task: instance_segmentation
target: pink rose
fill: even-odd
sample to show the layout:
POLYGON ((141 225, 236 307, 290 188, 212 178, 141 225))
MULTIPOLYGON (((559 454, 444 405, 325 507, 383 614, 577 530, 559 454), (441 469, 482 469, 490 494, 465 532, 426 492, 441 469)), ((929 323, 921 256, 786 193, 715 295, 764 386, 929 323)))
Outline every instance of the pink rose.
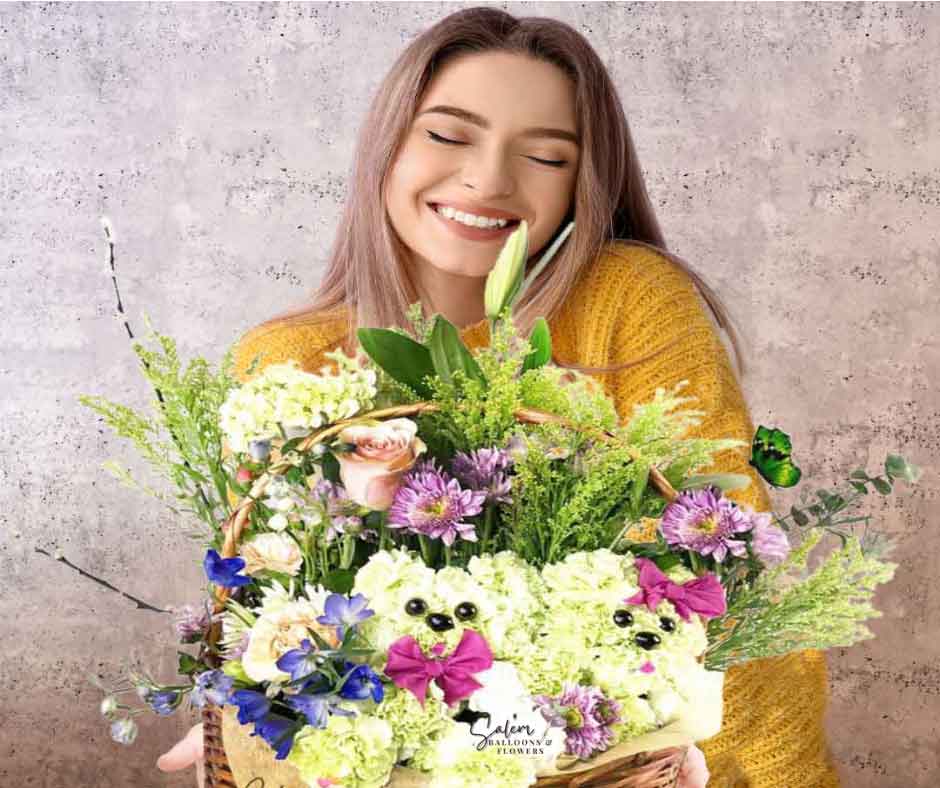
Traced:
POLYGON ((403 475, 414 466, 418 456, 426 450, 426 445, 417 435, 417 424, 406 417, 386 421, 373 426, 355 425, 343 429, 338 436, 338 441, 355 445, 353 450, 336 454, 340 469, 340 477, 350 498, 358 504, 380 511, 390 507, 403 475))

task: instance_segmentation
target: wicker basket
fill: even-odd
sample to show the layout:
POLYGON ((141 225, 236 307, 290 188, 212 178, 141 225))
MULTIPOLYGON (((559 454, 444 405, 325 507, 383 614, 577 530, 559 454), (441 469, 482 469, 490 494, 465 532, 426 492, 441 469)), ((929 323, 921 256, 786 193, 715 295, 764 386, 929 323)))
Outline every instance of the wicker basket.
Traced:
MULTIPOLYGON (((567 786, 571 788, 675 788, 688 748, 676 747, 654 752, 645 752, 610 760, 593 768, 541 777, 537 781, 537 786, 567 786)), ((226 754, 222 732, 222 708, 207 703, 202 711, 206 788, 247 788, 236 783, 226 754)), ((236 505, 223 527, 226 534, 221 554, 224 559, 236 556, 240 538, 246 526, 251 508, 263 493, 272 476, 290 467, 289 461, 276 460, 265 474, 256 479, 248 495, 236 505)), ((302 440, 294 450, 302 453, 365 417, 376 419, 414 416, 438 410, 434 403, 417 403, 373 411, 313 433, 302 440)), ((522 423, 536 424, 552 422, 580 430, 601 441, 609 441, 614 437, 611 433, 600 430, 587 430, 553 414, 530 409, 520 409, 514 413, 516 420, 522 423)), ((678 494, 659 470, 652 466, 649 473, 649 482, 664 499, 671 502, 678 494)), ((215 613, 223 611, 229 588, 215 587, 215 613)), ((215 623, 208 636, 208 644, 215 645, 221 634, 221 623, 215 623)), ((204 654, 206 661, 213 662, 208 654, 204 654)))

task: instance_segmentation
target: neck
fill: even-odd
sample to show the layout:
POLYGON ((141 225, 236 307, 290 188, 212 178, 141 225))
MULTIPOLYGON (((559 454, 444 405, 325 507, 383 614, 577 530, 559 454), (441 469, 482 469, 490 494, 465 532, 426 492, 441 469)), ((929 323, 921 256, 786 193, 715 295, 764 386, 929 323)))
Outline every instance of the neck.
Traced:
POLYGON ((486 277, 474 277, 452 274, 430 266, 418 266, 416 286, 421 300, 429 314, 439 313, 458 328, 463 328, 481 322, 485 317, 484 300, 486 277))

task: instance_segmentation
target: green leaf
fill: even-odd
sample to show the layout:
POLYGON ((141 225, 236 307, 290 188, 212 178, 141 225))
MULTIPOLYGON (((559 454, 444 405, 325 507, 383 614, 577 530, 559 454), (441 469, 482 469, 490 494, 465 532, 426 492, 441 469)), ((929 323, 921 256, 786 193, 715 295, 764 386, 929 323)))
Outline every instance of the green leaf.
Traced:
POLYGON ((848 483, 858 492, 864 495, 867 495, 868 491, 867 487, 864 483, 851 481, 848 483))
POLYGON ((681 562, 680 556, 674 553, 667 553, 669 554, 655 556, 653 559, 659 569, 664 572, 677 565, 681 562))
POLYGON ((178 674, 189 676, 202 669, 202 664, 191 655, 185 652, 178 651, 178 674))
POLYGON ((921 472, 920 468, 908 462, 902 457, 898 455, 888 455, 885 462, 885 472, 889 477, 902 479, 909 484, 916 482, 920 476, 921 472))
POLYGON ((340 483, 340 466, 338 461, 332 453, 327 453, 322 456, 321 463, 323 477, 327 480, 336 483, 340 483))
POLYGON ((434 375, 434 367, 430 352, 427 347, 402 334, 390 329, 374 328, 359 328, 356 334, 363 349, 373 361, 394 379, 413 389, 419 396, 430 398, 433 394, 432 390, 424 381, 425 377, 434 375))
POLYGON ((791 507, 790 514, 798 526, 804 527, 809 524, 809 518, 800 510, 795 507, 791 507))
POLYGON ((469 378, 485 384, 486 380, 479 366, 460 338, 459 331, 455 326, 440 315, 436 315, 429 343, 430 356, 435 371, 440 378, 448 383, 452 383, 454 371, 461 370, 469 378))
POLYGON ((650 472, 650 468, 648 464, 640 464, 639 471, 633 482, 631 493, 631 505, 634 509, 639 506, 643 494, 647 486, 650 472))
POLYGON ((551 360, 551 338, 548 323, 543 317, 538 317, 534 323, 528 339, 534 350, 525 357, 522 368, 522 373, 543 366, 551 360))
POLYGON ((855 479, 859 479, 867 481, 869 478, 868 474, 863 470, 854 470, 850 475, 849 478, 855 479))
POLYGON ((887 495, 891 493, 893 487, 886 481, 880 477, 871 479, 871 481, 876 490, 883 495, 887 495))
POLYGON ((355 578, 355 572, 347 569, 334 569, 323 577, 323 584, 327 589, 336 593, 344 594, 348 594, 353 586, 355 578))

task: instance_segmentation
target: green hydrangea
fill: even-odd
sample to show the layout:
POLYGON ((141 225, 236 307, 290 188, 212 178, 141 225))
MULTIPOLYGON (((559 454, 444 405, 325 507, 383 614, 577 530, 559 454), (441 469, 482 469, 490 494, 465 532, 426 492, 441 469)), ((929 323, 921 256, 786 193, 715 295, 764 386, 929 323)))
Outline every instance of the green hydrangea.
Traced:
POLYGON ((321 777, 341 784, 346 788, 380 788, 386 784, 395 765, 397 753, 392 728, 385 720, 369 715, 350 717, 331 715, 326 728, 321 729, 305 726, 297 735, 287 760, 297 768, 303 778, 313 785, 321 777))
POLYGON ((392 730, 393 740, 397 749, 397 761, 406 761, 434 747, 436 743, 446 732, 451 724, 447 706, 430 692, 422 706, 411 692, 391 686, 386 689, 385 698, 371 713, 376 717, 388 723, 392 730))
POLYGON ((269 366, 257 377, 239 387, 232 389, 219 410, 220 426, 234 452, 245 452, 251 440, 265 440, 279 437, 282 429, 304 432, 351 417, 363 410, 371 409, 376 392, 376 373, 372 369, 360 367, 357 361, 337 350, 324 354, 336 362, 338 370, 334 375, 326 364, 318 374, 304 372, 295 360, 269 366))

